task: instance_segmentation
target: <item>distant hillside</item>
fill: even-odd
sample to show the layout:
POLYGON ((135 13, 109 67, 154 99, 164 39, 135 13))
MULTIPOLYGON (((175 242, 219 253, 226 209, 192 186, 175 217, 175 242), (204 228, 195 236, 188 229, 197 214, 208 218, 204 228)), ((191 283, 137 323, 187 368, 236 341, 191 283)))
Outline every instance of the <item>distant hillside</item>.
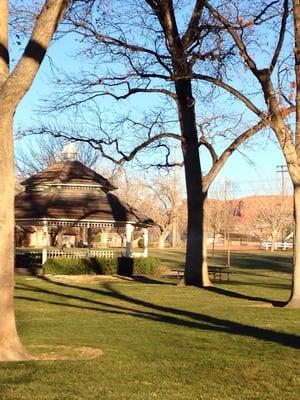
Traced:
POLYGON ((292 196, 266 195, 259 195, 255 196, 248 196, 226 201, 215 199, 208 199, 207 205, 208 207, 208 215, 210 218, 210 225, 214 224, 219 227, 220 232, 224 232, 226 229, 226 224, 229 224, 229 228, 232 236, 234 233, 245 235, 256 235, 257 233, 253 222, 259 210, 270 210, 281 206, 284 208, 284 212, 292 215, 293 205, 293 200, 292 196))

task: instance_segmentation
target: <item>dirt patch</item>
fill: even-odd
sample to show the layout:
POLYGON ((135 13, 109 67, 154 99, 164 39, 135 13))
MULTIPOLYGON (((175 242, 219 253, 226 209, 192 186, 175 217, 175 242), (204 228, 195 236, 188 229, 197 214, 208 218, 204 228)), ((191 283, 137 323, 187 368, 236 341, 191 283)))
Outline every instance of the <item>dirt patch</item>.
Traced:
POLYGON ((251 307, 266 308, 272 308, 274 307, 272 303, 267 303, 267 302, 265 303, 256 303, 248 305, 247 306, 247 307, 251 307))
POLYGON ((164 275, 171 275, 172 273, 171 267, 170 269, 168 266, 162 264, 162 266, 161 264, 158 270, 158 274, 163 276, 164 275))
POLYGON ((30 359, 33 360, 91 360, 99 357, 104 354, 102 349, 83 346, 77 347, 73 346, 57 345, 32 345, 27 347, 31 349, 44 350, 46 350, 41 352, 30 354, 30 359))

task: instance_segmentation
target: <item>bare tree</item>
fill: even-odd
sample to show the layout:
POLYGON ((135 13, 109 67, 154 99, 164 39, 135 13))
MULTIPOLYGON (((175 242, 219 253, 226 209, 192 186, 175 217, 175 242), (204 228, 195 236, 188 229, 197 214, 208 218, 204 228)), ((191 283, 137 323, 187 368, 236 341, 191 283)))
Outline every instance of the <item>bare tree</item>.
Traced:
POLYGON ((160 177, 155 179, 151 182, 151 186, 147 183, 146 188, 148 192, 148 207, 144 207, 146 212, 148 209, 148 214, 157 224, 160 230, 158 247, 162 250, 165 246, 165 243, 168 236, 172 236, 172 233, 174 225, 178 219, 180 213, 183 220, 185 214, 181 213, 182 205, 182 200, 180 203, 179 195, 176 188, 170 183, 168 177, 160 177))
MULTIPOLYGON (((222 69, 226 59, 232 56, 232 46, 221 45, 224 28, 210 23, 210 19, 205 10, 203 0, 195 0, 194 5, 183 1, 175 4, 172 0, 129 1, 120 9, 119 2, 111 2, 105 9, 93 8, 75 9, 68 17, 68 23, 65 29, 79 34, 83 47, 82 52, 89 55, 94 62, 94 72, 81 71, 79 76, 59 80, 59 100, 52 110, 73 108, 78 108, 85 102, 95 102, 97 98, 108 97, 117 101, 125 100, 133 96, 157 95, 165 99, 163 108, 173 110, 170 117, 161 112, 162 117, 153 118, 151 123, 131 121, 137 135, 133 144, 132 131, 118 134, 101 129, 102 137, 98 139, 94 137, 59 131, 54 135, 87 142, 100 151, 102 155, 119 164, 132 160, 144 149, 150 146, 156 150, 156 154, 165 152, 166 161, 158 165, 170 167, 175 164, 170 161, 170 141, 180 142, 185 173, 188 215, 187 230, 187 245, 184 280, 186 285, 206 286, 210 285, 207 270, 205 244, 203 233, 203 212, 208 189, 215 177, 229 157, 240 145, 265 126, 266 120, 260 116, 243 128, 235 129, 233 137, 221 152, 217 152, 211 141, 197 126, 197 101, 201 96, 197 73, 203 69, 208 69, 217 73, 222 69), (200 147, 206 149, 211 157, 211 167, 207 173, 203 173, 199 152, 200 147), (99 61, 108 66, 105 71, 99 70, 99 61), (179 128, 179 134, 174 127, 168 120, 176 121, 179 128), (114 149, 115 155, 108 154, 108 146, 114 149), (105 17, 99 22, 100 15, 105 17), (186 21, 187 11, 190 15, 186 21)), ((207 102, 209 97, 207 91, 203 90, 207 102)), ((42 128, 41 134, 48 129, 42 128)))
POLYGON ((274 132, 285 158, 294 189, 295 219, 295 227, 293 283, 291 295, 287 305, 291 307, 300 307, 300 155, 299 151, 300 135, 300 94, 300 5, 298 0, 284 0, 280 1, 260 2, 259 6, 255 3, 240 8, 233 2, 227 3, 226 8, 221 5, 217 8, 205 1, 205 6, 215 19, 216 23, 227 30, 233 43, 236 47, 238 56, 237 65, 241 65, 240 75, 244 77, 245 81, 251 81, 251 91, 237 85, 235 86, 225 78, 211 75, 197 74, 198 78, 214 84, 229 93, 238 100, 255 115, 263 120, 274 132), (291 114, 296 111, 295 123, 291 114), (289 27, 294 33, 290 36, 289 27), (295 50, 293 53, 293 41, 295 50))
POLYGON ((16 330, 13 302, 14 274, 14 196, 15 192, 13 144, 13 119, 17 106, 30 87, 44 58, 47 49, 53 35, 69 3, 64 0, 49 0, 45 1, 35 22, 30 39, 24 51, 15 68, 10 73, 8 39, 8 28, 9 16, 7 0, 0 0, 0 108, 1 117, 0 122, 0 233, 1 241, 0 254, 0 360, 18 360, 27 358, 27 354, 21 343, 16 330))
POLYGON ((260 201, 256 208, 256 212, 252 220, 252 225, 254 229, 258 234, 266 240, 271 240, 271 251, 275 251, 276 242, 282 238, 282 233, 285 226, 291 225, 292 217, 292 213, 291 204, 288 204, 288 201, 282 202, 282 198, 273 199, 269 198, 267 202, 260 201))
MULTIPOLYGON (((35 137, 35 140, 31 140, 29 144, 22 146, 16 153, 15 159, 16 161, 16 171, 18 176, 27 177, 42 170, 51 164, 61 160, 61 153, 66 143, 66 141, 60 138, 55 138, 51 135, 41 136, 35 137)), ((99 156, 99 152, 84 144, 84 143, 77 146, 78 160, 84 164, 91 168, 98 169, 100 163, 99 156)))
POLYGON ((206 206, 207 226, 208 235, 211 239, 212 247, 212 254, 214 254, 215 248, 218 237, 221 233, 223 222, 224 216, 223 212, 224 208, 223 200, 213 199, 208 199, 206 206))
POLYGON ((167 238, 172 235, 173 222, 178 221, 179 214, 182 224, 186 223, 185 209, 179 189, 173 185, 170 185, 170 179, 169 175, 163 176, 159 175, 146 179, 137 178, 132 176, 130 177, 125 173, 125 179, 120 179, 115 183, 118 187, 119 195, 123 200, 138 209, 153 220, 154 220, 157 225, 158 235, 158 247, 163 250, 167 238))

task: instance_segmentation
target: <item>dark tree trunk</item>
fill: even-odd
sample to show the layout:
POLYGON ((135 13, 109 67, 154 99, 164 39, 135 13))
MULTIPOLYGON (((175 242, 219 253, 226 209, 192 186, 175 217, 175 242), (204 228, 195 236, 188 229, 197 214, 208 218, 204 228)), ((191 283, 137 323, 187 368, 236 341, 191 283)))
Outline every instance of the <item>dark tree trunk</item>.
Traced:
POLYGON ((176 82, 176 86, 177 102, 181 133, 184 139, 182 146, 185 170, 185 176, 187 196, 187 210, 188 214, 187 229, 187 242, 184 281, 186 285, 204 286, 202 266, 203 260, 203 249, 204 245, 203 240, 204 204, 207 193, 203 194, 202 175, 199 153, 198 137, 197 133, 194 100, 192 93, 191 81, 187 79, 181 79, 176 82))

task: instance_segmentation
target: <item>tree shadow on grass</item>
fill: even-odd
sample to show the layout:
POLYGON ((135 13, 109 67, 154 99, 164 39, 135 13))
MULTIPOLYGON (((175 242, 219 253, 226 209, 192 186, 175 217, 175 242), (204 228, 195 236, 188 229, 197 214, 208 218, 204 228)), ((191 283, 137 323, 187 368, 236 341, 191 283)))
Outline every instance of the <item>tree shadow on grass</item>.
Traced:
POLYGON ((251 255, 251 258, 245 254, 245 255, 240 254, 234 256, 234 264, 238 266, 242 269, 251 269, 252 265, 254 269, 261 270, 268 270, 276 272, 292 272, 292 257, 282 257, 273 255, 272 258, 267 257, 262 255, 261 256, 257 255, 251 255))
POLYGON ((167 285, 172 286, 176 286, 176 283, 165 280, 164 280, 157 278, 151 278, 144 276, 140 275, 136 275, 131 278, 131 281, 147 284, 167 285))
POLYGON ((267 298, 257 296, 253 296, 247 295, 222 288, 218 287, 209 287, 205 289, 207 290, 214 293, 215 293, 229 297, 234 298, 252 301, 258 302, 262 302, 270 304, 276 307, 283 307, 286 303, 287 302, 281 301, 277 301, 275 300, 273 301, 267 298))
MULTIPOLYGON (((272 281, 269 276, 270 281, 269 283, 258 281, 248 282, 250 281, 245 281, 237 279, 223 280, 219 280, 217 279, 212 281, 214 284, 230 286, 234 288, 236 285, 240 286, 257 287, 266 288, 279 289, 290 290, 292 286, 291 285, 291 281, 290 281, 286 283, 280 283, 272 282, 272 281)), ((273 300, 269 300, 270 303, 273 300)))
POLYGON ((68 294, 62 293, 56 290, 51 290, 44 288, 37 288, 28 284, 19 285, 20 289, 32 293, 36 292, 48 295, 53 295, 61 299, 61 301, 24 296, 17 295, 16 298, 29 301, 42 302, 59 306, 75 308, 113 314, 129 315, 135 317, 184 327, 205 330, 209 332, 223 332, 229 334, 244 336, 279 344, 294 348, 300 348, 300 336, 292 334, 280 332, 265 328, 253 326, 225 319, 218 318, 200 313, 185 310, 161 305, 131 297, 118 291, 112 284, 108 283, 103 285, 104 289, 85 287, 67 284, 66 283, 49 281, 49 283, 54 288, 74 289, 82 293, 90 293, 105 297, 111 300, 122 300, 121 304, 108 302, 97 299, 90 299, 86 295, 80 296, 73 294, 68 294), (80 304, 70 304, 70 300, 80 301, 80 304), (62 302, 65 298, 69 303, 62 302))
MULTIPOLYGON (((289 273, 292 272, 292 255, 288 254, 266 253, 261 253, 258 251, 247 253, 249 252, 239 252, 233 251, 231 254, 231 262, 233 266, 237 266, 241 269, 247 270, 245 269, 251 270, 255 269, 260 270, 264 270, 276 272, 285 272, 289 273)), ((227 265, 227 252, 220 252, 222 253, 217 253, 213 256, 209 256, 209 265, 227 265)))

